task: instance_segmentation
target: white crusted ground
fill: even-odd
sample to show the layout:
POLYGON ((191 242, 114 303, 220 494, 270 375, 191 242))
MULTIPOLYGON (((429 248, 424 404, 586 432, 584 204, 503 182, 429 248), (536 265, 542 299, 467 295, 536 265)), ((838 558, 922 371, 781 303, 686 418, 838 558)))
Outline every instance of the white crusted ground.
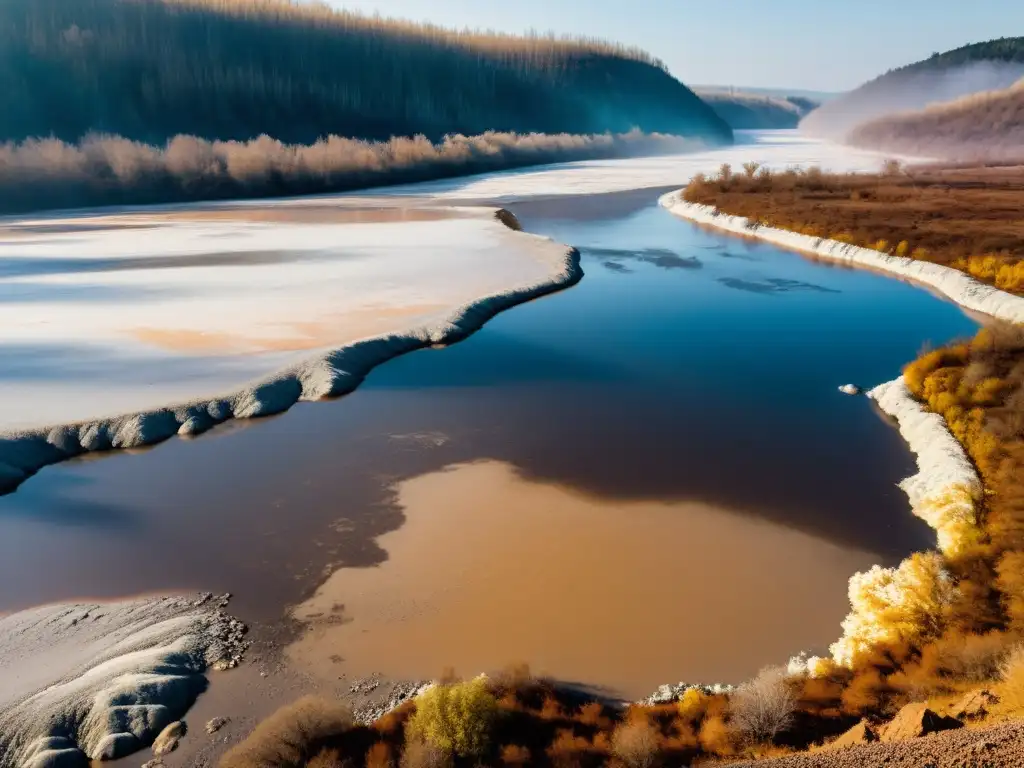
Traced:
POLYGON ((908 495, 914 513, 926 521, 937 533, 940 550, 948 554, 955 553, 958 548, 973 540, 977 530, 976 505, 983 493, 982 483, 962 446, 950 432, 942 416, 928 410, 914 398, 901 377, 873 388, 868 394, 886 414, 896 419, 902 436, 916 456, 918 472, 900 483, 900 488, 908 495))
POLYGON ((123 602, 46 606, 0 618, 0 768, 61 768, 88 765, 88 760, 113 759, 147 747, 168 724, 180 719, 207 685, 206 672, 212 665, 227 666, 244 651, 243 626, 224 614, 209 596, 153 598, 123 602))
POLYGON ((686 202, 678 191, 662 197, 661 204, 671 212, 683 218, 736 234, 753 237, 781 247, 806 253, 831 261, 880 271, 913 281, 937 291, 963 307, 1014 323, 1024 323, 1024 297, 1016 296, 982 283, 958 270, 932 263, 896 256, 827 239, 814 237, 766 226, 753 226, 747 218, 722 213, 713 207, 686 202))
POLYGON ((87 451, 139 447, 179 434, 197 434, 224 420, 283 412, 297 401, 336 396, 352 390, 372 367, 403 352, 464 337, 502 309, 573 283, 581 276, 575 250, 510 228, 515 219, 489 208, 410 209, 401 221, 345 220, 339 200, 331 207, 272 205, 202 207, 0 222, 0 478, 0 492, 10 490, 41 467, 87 451))

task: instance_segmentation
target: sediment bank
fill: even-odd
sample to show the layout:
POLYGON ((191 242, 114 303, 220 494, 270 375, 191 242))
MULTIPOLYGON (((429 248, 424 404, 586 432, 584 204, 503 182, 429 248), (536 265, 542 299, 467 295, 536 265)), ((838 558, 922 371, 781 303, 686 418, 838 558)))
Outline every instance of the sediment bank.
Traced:
POLYGON ((523 238, 529 252, 542 265, 541 276, 528 279, 460 306, 439 320, 403 331, 372 337, 332 349, 232 391, 185 402, 116 416, 39 428, 0 432, 0 493, 9 493, 42 468, 90 452, 137 448, 158 443, 176 435, 196 435, 230 419, 253 418, 281 413, 299 401, 338 397, 354 390, 374 367, 397 356, 430 346, 451 344, 469 336, 497 314, 516 305, 571 286, 582 278, 578 251, 547 239, 521 232, 514 216, 505 210, 492 210, 493 226, 513 230, 515 238, 523 238))

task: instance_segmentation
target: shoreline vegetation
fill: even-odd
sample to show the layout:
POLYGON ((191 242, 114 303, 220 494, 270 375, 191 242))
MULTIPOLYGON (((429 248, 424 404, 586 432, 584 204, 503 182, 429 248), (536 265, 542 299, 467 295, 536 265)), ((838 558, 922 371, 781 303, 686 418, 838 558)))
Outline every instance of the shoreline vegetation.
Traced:
POLYGON ((1019 295, 1024 294, 1024 224, 1018 212, 1024 189, 1024 170, 1019 167, 906 167, 889 160, 880 174, 833 174, 815 167, 777 172, 750 162, 738 171, 724 164, 716 176, 697 175, 681 193, 682 201, 714 208, 721 213, 748 219, 750 229, 768 227, 875 251, 883 254, 956 269, 998 289, 1019 295))
POLYGON ((589 135, 500 133, 491 131, 476 136, 448 135, 435 144, 422 135, 409 138, 395 137, 385 141, 367 141, 331 135, 308 145, 289 145, 265 135, 249 141, 209 141, 195 136, 177 135, 161 147, 110 135, 89 135, 77 144, 52 138, 0 144, 0 215, 40 210, 275 197, 344 192, 380 186, 427 181, 558 162, 681 153, 701 149, 701 141, 663 134, 626 133, 589 135))

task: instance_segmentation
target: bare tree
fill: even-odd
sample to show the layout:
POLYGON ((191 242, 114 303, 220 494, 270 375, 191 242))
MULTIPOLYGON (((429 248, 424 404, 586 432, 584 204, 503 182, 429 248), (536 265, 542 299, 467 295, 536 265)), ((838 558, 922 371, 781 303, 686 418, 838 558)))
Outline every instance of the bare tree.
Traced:
POLYGON ((733 725, 740 736, 753 743, 769 741, 792 724, 796 698, 787 678, 786 668, 779 666, 762 669, 756 677, 740 686, 730 699, 733 725))
POLYGON ((749 179, 753 179, 760 168, 761 164, 755 161, 748 161, 742 166, 746 175, 749 179))
POLYGON ((629 768, 650 768, 655 764, 658 754, 658 735, 650 722, 645 719, 631 719, 618 727, 612 735, 612 750, 614 755, 629 768))

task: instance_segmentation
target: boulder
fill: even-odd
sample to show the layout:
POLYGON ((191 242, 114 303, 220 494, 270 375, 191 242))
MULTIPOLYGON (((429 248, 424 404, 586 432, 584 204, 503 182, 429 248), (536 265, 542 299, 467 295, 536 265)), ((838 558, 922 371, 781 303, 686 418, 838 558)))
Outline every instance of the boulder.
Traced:
POLYGON ((165 755, 175 750, 178 746, 180 740, 185 734, 187 729, 185 723, 179 720, 169 724, 160 733, 154 741, 152 747, 153 753, 157 756, 165 755))
POLYGON ((999 702, 999 697, 987 690, 983 689, 971 691, 963 696, 950 710, 955 717, 961 720, 979 718, 984 717, 991 709, 993 705, 999 702))
POLYGON ((85 754, 76 748, 64 748, 60 749, 44 750, 36 753, 27 764, 27 768, 88 768, 89 761, 85 754))
POLYGON ((114 733, 102 737, 91 755, 93 760, 102 761, 117 760, 139 750, 142 746, 137 737, 130 733, 114 733))
POLYGON ((885 742, 895 742, 924 736, 931 733, 962 727, 962 723, 955 718, 939 715, 928 707, 926 702, 917 702, 905 705, 882 731, 880 741, 885 742))
POLYGON ((845 384, 838 388, 840 392, 844 394, 853 396, 861 394, 862 391, 861 388, 856 385, 852 384, 845 384))
POLYGON ((872 743, 878 740, 878 735, 868 722, 864 718, 855 725, 826 746, 827 749, 839 749, 872 743))

